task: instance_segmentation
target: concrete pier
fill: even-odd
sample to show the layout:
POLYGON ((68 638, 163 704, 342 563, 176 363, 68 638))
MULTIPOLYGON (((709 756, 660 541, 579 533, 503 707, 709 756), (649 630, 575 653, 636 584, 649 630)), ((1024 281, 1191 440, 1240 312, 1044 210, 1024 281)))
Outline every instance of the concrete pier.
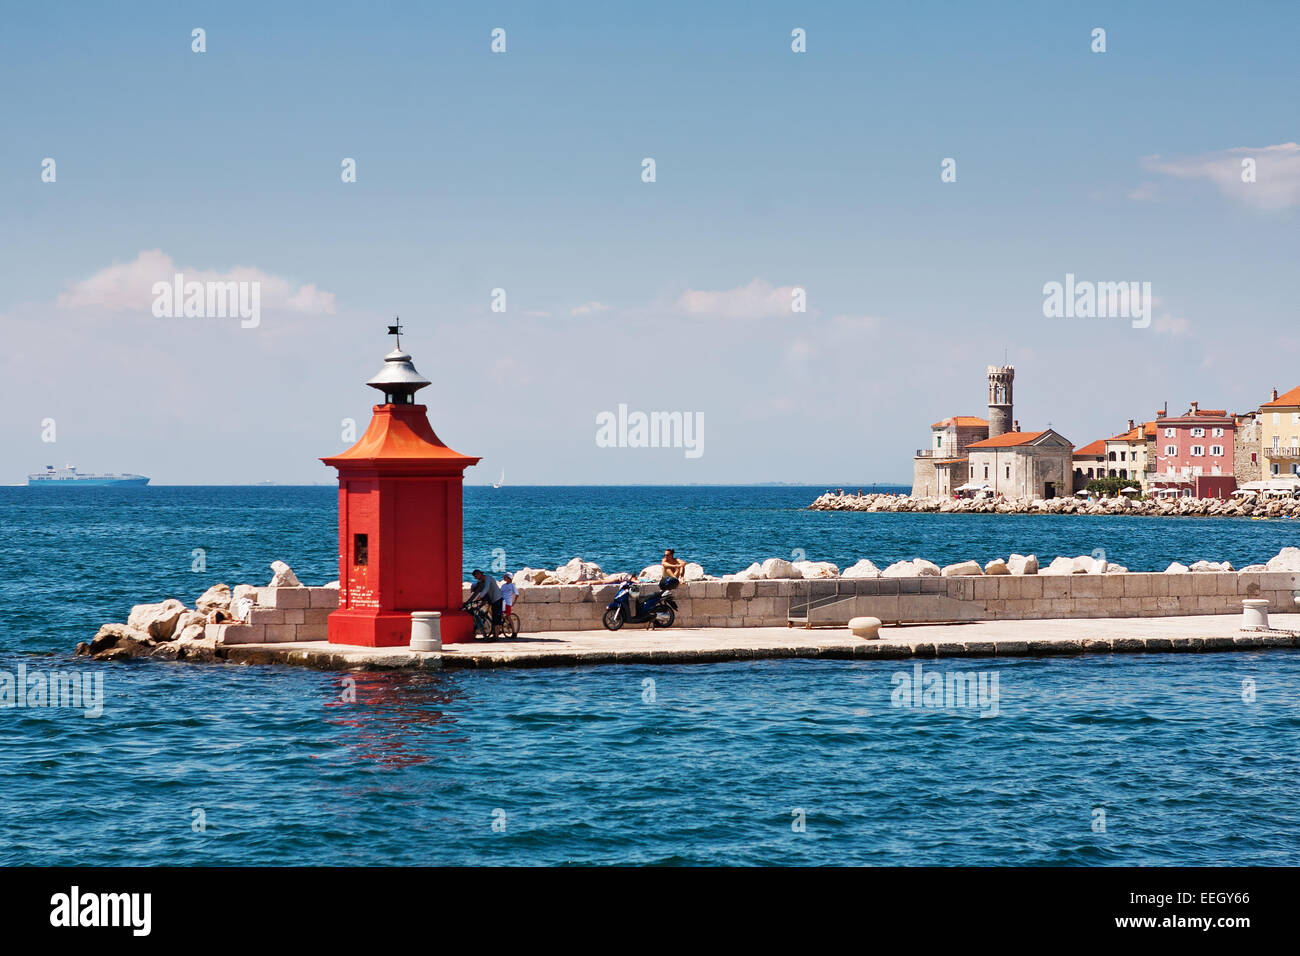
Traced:
POLYGON ((444 646, 441 652, 424 653, 401 648, 346 647, 322 641, 258 644, 214 645, 204 642, 180 659, 249 664, 284 664, 336 670, 424 670, 517 667, 561 667, 620 664, 679 664, 785 658, 856 660, 917 658, 1058 656, 1097 653, 1202 652, 1300 648, 1300 614, 1274 614, 1268 632, 1242 631, 1239 615, 1001 621, 885 627, 878 641, 853 637, 846 628, 812 629, 777 627, 718 627, 656 629, 626 627, 620 631, 555 631, 498 640, 444 646))

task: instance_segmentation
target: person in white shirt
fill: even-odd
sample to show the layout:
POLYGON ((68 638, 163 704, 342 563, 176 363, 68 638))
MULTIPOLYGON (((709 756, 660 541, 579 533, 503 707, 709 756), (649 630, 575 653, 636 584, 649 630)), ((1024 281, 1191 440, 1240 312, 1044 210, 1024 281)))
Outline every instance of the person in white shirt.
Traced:
POLYGON ((503 576, 503 582, 500 586, 500 590, 504 616, 509 617, 511 614, 511 609, 517 598, 518 591, 516 586, 513 583, 513 576, 510 572, 506 572, 503 576))

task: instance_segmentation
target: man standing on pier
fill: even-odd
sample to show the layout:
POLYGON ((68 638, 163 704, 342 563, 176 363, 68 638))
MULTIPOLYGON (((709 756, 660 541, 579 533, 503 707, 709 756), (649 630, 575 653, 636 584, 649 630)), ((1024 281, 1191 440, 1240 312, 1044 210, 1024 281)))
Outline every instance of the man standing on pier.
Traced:
POLYGON ((476 583, 471 589, 470 596, 471 600, 480 598, 490 605, 492 612, 492 621, 495 629, 503 624, 502 609, 502 594, 496 579, 476 568, 471 574, 476 583))

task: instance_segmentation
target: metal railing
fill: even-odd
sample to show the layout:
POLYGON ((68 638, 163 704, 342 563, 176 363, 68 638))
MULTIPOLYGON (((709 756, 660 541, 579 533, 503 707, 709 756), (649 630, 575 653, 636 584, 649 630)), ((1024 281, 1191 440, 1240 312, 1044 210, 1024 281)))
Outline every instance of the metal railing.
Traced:
POLYGON ((845 626, 853 616, 852 609, 844 606, 856 601, 858 596, 831 594, 823 597, 800 599, 792 595, 788 600, 787 626, 801 625, 806 629, 816 626, 845 626))
POLYGON ((1287 459, 1300 458, 1300 445, 1290 445, 1288 446, 1279 446, 1268 448, 1264 452, 1266 458, 1275 459, 1287 459))

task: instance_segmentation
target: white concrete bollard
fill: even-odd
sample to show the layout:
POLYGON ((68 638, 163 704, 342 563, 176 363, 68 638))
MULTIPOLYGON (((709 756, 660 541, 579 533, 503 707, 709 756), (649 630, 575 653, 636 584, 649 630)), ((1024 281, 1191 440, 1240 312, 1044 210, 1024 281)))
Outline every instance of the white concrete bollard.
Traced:
POLYGON ((879 638, 879 630, 882 623, 880 619, 873 617, 857 617, 850 620, 848 625, 851 632, 857 637, 870 640, 879 638))
POLYGON ((440 629, 440 612, 412 612, 410 649, 414 651, 435 652, 442 650, 442 645, 440 629))
POLYGON ((1268 612, 1269 601, 1264 599, 1245 599, 1242 601, 1243 609, 1242 628, 1256 628, 1269 629, 1268 612))

